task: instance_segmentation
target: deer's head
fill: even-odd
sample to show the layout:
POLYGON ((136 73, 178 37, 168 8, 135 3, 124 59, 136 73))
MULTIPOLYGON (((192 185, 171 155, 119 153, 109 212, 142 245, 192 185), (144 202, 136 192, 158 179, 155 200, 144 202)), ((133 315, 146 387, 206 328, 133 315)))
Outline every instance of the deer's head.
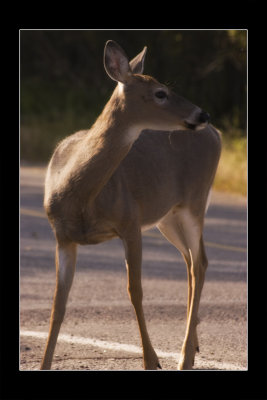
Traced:
POLYGON ((104 53, 104 63, 105 69, 110 78, 119 83, 114 93, 120 102, 120 106, 125 114, 125 118, 131 118, 134 125, 139 126, 143 129, 172 130, 186 129, 195 130, 203 129, 207 124, 209 120, 209 114, 204 111, 184 98, 176 94, 169 88, 165 85, 160 83, 151 76, 143 75, 144 63, 147 48, 145 47, 133 60, 129 61, 127 56, 122 48, 115 42, 110 40, 106 43, 104 53))

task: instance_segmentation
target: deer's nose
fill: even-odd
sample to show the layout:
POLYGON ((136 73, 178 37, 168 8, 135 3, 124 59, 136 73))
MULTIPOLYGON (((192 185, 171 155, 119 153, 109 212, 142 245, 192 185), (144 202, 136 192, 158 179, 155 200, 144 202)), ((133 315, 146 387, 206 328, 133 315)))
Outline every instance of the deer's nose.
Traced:
POLYGON ((203 111, 202 111, 199 116, 199 122, 201 123, 205 123, 209 122, 210 118, 210 116, 207 112, 203 111))

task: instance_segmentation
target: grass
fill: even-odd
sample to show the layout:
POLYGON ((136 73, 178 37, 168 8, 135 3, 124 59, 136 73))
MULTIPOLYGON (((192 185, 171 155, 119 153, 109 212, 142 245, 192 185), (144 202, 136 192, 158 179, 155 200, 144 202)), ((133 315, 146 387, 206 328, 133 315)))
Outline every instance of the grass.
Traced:
POLYGON ((236 193, 245 196, 247 195, 247 138, 235 138, 231 139, 223 137, 223 144, 221 157, 218 168, 213 187, 216 190, 227 192, 236 193))
POLYGON ((67 112, 69 113, 62 113, 59 117, 55 116, 51 116, 50 118, 40 116, 28 118, 26 121, 21 121, 20 134, 20 151, 21 159, 25 161, 36 162, 48 162, 58 142, 64 138, 79 130, 90 128, 96 117, 93 113, 86 115, 84 114, 78 117, 73 113, 67 112))

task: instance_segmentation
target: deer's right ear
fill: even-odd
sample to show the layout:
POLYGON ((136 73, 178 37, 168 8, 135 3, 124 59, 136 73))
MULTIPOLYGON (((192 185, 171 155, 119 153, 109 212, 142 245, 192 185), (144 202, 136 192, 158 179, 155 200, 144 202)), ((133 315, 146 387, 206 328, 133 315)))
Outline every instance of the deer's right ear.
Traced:
POLYGON ((116 42, 110 40, 106 42, 104 53, 104 66, 106 71, 110 78, 118 82, 126 83, 132 74, 127 55, 124 51, 116 42))

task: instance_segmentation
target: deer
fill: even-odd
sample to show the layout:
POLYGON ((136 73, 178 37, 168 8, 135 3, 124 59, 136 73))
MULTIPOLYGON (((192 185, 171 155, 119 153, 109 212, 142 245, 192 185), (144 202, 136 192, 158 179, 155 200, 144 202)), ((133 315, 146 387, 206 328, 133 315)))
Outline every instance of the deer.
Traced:
POLYGON ((134 309, 140 333, 143 356, 143 366, 145 370, 156 370, 162 368, 149 336, 146 324, 142 302, 143 294, 141 278, 142 256, 142 231, 156 226, 165 238, 178 249, 186 262, 188 279, 188 293, 186 330, 177 370, 193 370, 195 355, 199 350, 197 331, 199 304, 208 263, 203 240, 203 225, 209 194, 215 175, 221 152, 220 132, 210 124, 209 114, 152 77, 143 74, 147 46, 130 62, 124 50, 114 40, 108 40, 104 48, 104 68, 108 76, 117 84, 108 102, 90 129, 79 131, 62 140, 57 146, 48 165, 45 181, 44 207, 56 239, 55 263, 56 267, 56 284, 50 320, 49 332, 40 370, 50 370, 60 328, 65 314, 68 296, 72 285, 76 264, 77 246, 96 244, 115 238, 120 238, 124 246, 127 275, 127 291, 134 309))

